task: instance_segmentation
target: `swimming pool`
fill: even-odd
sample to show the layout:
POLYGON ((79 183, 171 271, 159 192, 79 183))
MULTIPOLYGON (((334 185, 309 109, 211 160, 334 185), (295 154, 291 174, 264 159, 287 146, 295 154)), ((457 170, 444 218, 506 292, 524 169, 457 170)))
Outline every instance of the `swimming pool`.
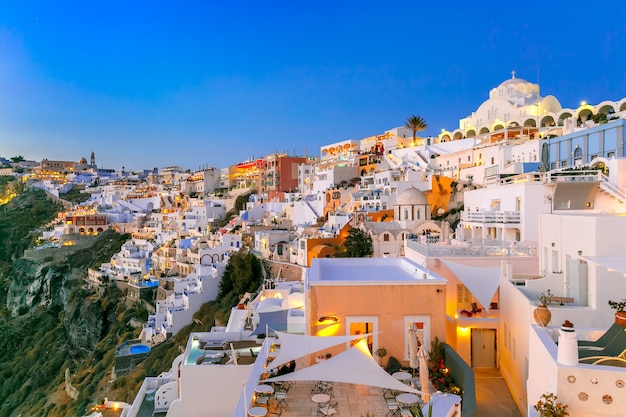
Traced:
POLYGON ((147 353, 150 352, 150 347, 146 345, 138 344, 140 345, 134 345, 130 346, 130 354, 134 355, 135 354, 147 353))

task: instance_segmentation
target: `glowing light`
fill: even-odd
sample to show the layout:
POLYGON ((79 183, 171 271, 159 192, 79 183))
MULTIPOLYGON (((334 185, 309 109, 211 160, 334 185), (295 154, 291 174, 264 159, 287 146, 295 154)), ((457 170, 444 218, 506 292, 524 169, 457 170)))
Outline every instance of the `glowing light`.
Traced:
POLYGON ((583 106, 587 104, 587 102, 583 100, 584 101, 581 101, 580 105, 583 106))
POLYGON ((316 333, 317 336, 331 336, 339 334, 339 331, 341 326, 338 324, 333 324, 318 330, 316 333))

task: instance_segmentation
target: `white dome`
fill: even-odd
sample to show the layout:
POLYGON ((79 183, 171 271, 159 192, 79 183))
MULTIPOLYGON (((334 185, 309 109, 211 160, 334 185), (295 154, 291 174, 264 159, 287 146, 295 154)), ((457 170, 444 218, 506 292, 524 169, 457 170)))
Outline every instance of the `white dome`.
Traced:
POLYGON ((400 193, 397 199, 397 205, 424 205, 428 204, 426 197, 423 192, 414 187, 410 187, 400 193))

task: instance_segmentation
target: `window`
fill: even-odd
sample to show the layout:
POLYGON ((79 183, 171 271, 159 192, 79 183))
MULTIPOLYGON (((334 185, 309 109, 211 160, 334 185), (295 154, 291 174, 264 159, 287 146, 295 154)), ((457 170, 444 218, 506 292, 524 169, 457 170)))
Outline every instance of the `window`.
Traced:
POLYGON ((471 309, 472 297, 471 293, 464 284, 457 284, 457 309, 461 310, 465 309, 467 310, 471 309))
MULTIPOLYGON (((348 335, 371 334, 367 339, 367 344, 371 354, 378 348, 378 318, 375 316, 352 316, 354 317, 347 316, 346 319, 347 323, 348 335)), ((353 345, 361 339, 359 339, 349 342, 349 346, 353 345)))
POLYGON ((389 234, 385 233, 383 236, 383 240, 387 242, 388 240, 389 242, 389 234))

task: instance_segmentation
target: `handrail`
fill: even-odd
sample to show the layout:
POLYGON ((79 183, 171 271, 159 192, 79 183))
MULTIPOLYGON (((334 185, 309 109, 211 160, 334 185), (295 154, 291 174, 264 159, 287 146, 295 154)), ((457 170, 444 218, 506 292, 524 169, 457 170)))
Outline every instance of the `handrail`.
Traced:
POLYGON ((598 172, 598 176, 600 181, 601 187, 618 198, 623 202, 626 202, 626 190, 611 181, 607 176, 600 172, 598 172))

